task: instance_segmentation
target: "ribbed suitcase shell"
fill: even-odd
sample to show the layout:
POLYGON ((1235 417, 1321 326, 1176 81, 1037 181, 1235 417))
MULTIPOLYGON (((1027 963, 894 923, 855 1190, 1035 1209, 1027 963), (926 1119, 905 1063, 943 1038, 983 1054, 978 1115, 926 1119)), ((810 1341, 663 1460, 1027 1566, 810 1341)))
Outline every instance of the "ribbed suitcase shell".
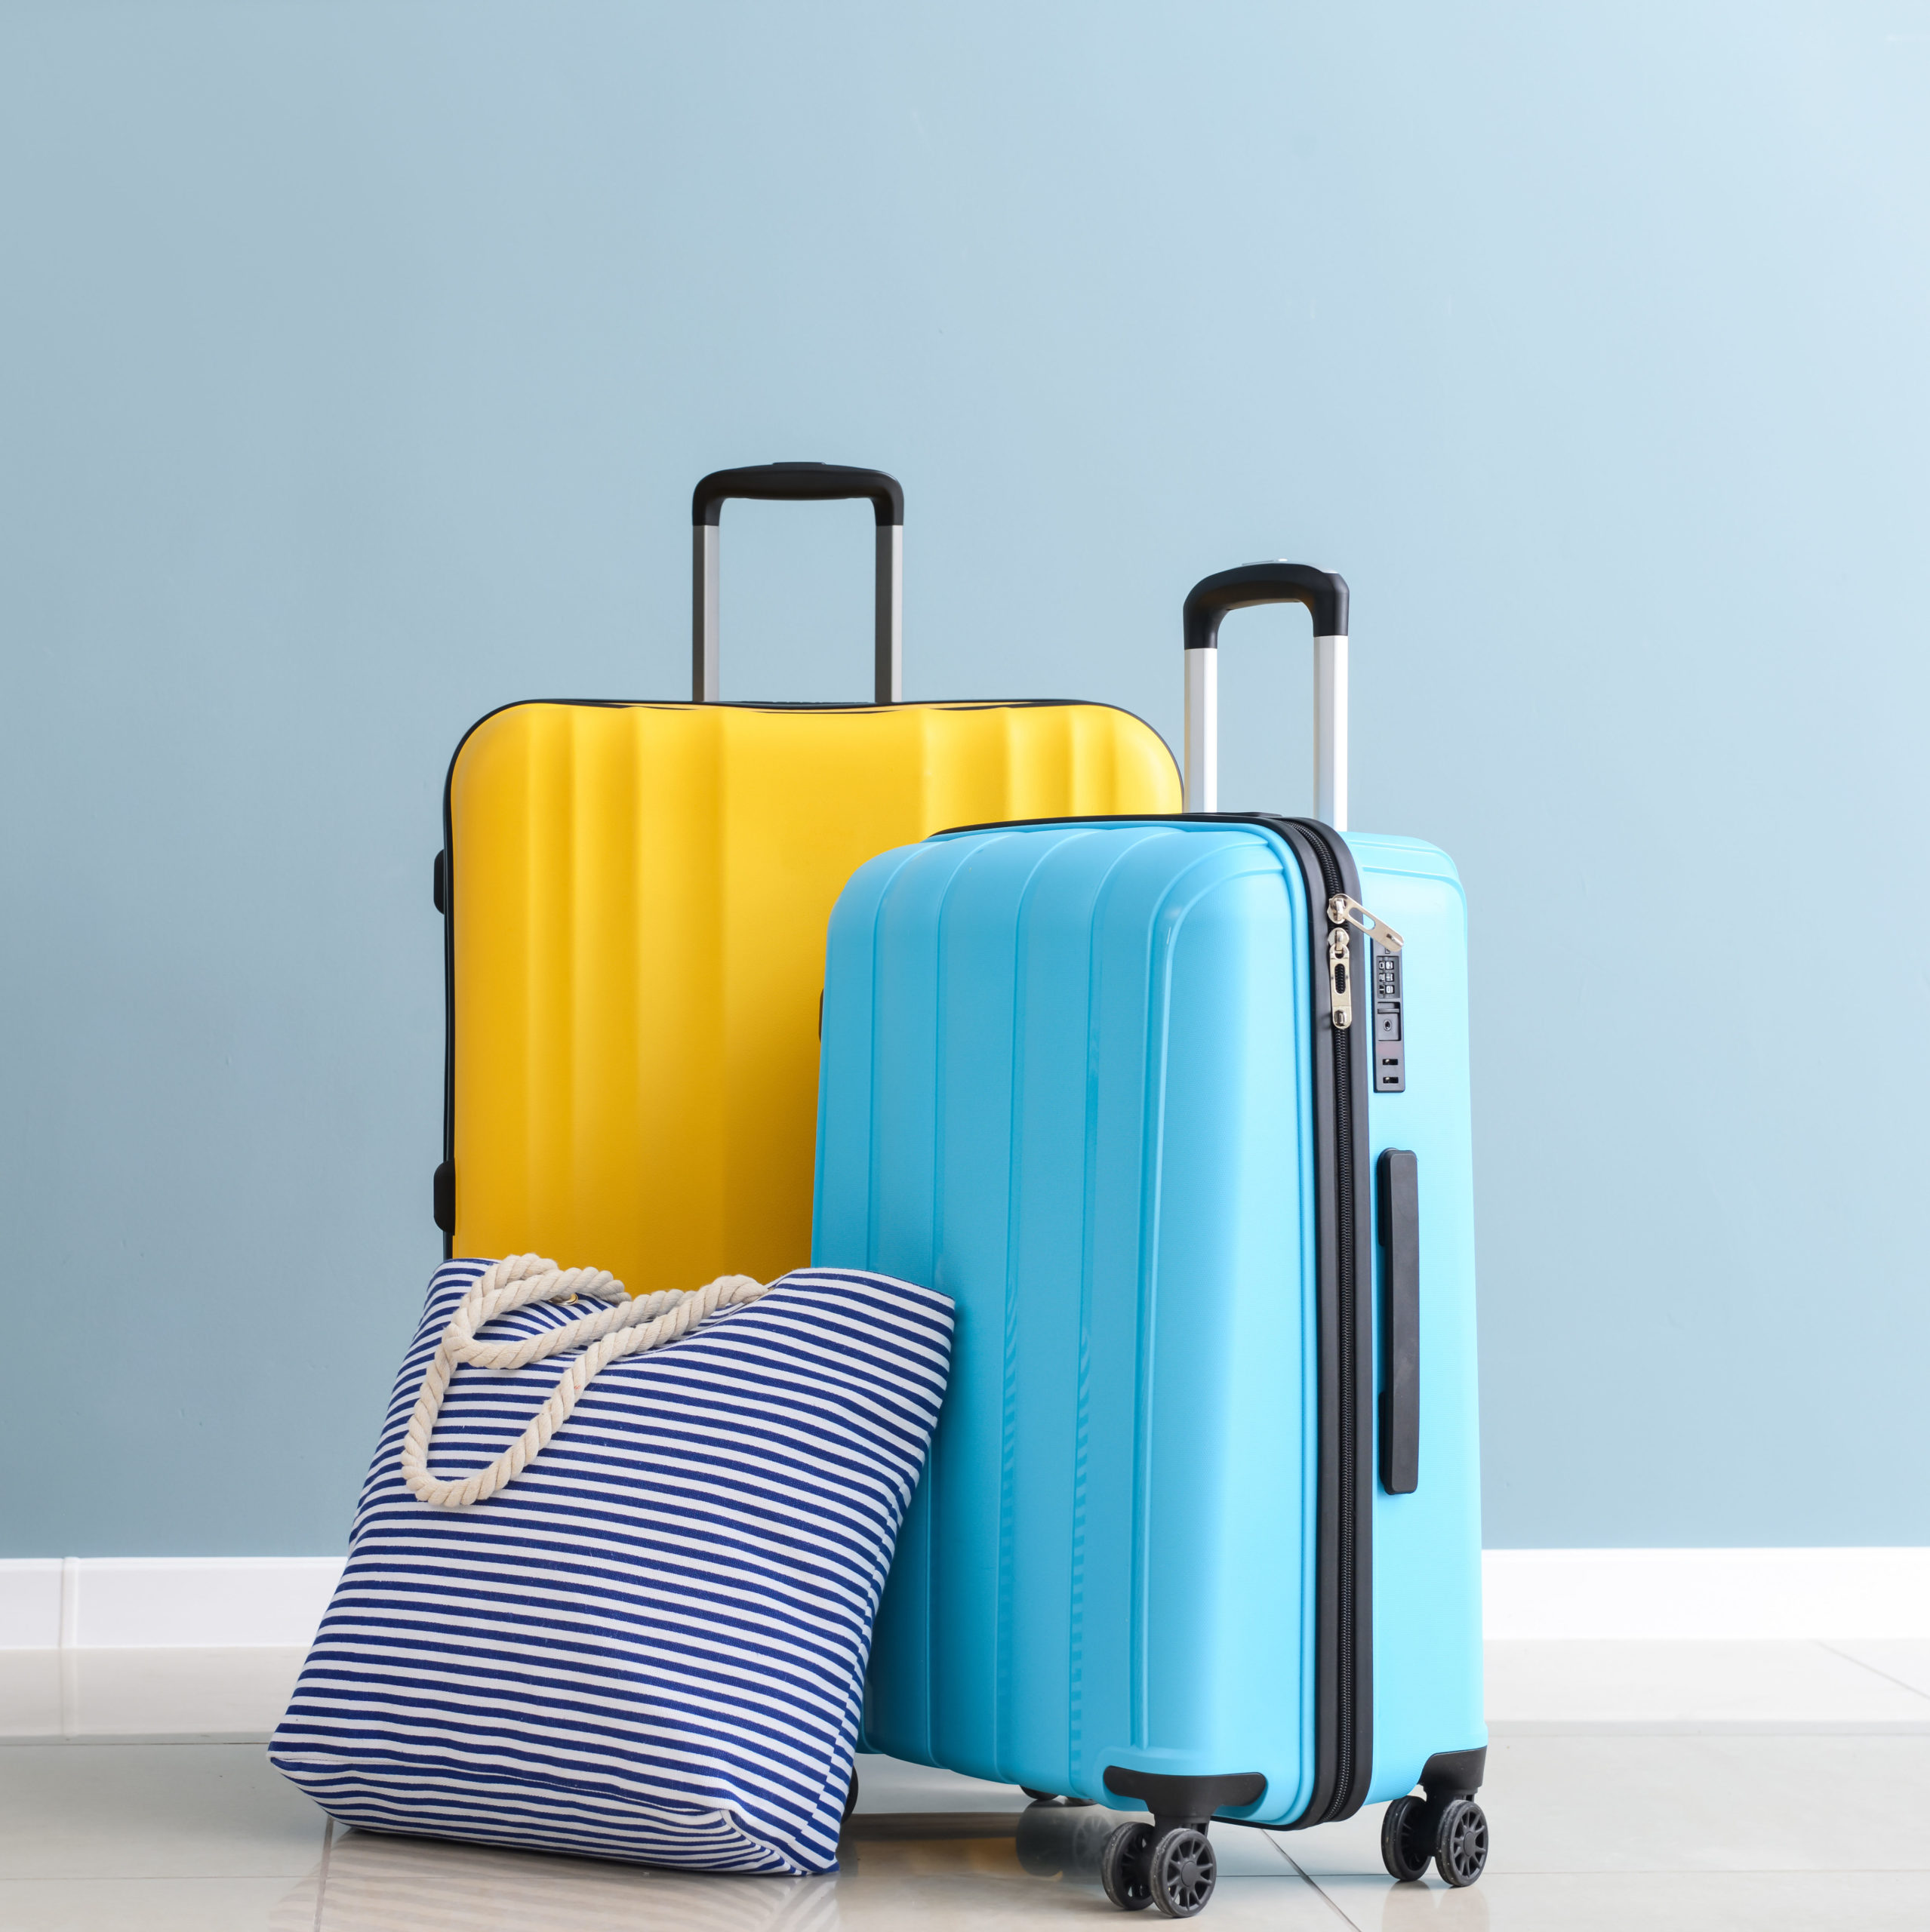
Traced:
POLYGON ((871 856, 950 824, 1036 816, 1176 809, 1180 780, 1165 743, 1140 719, 1105 706, 1054 703, 901 705, 883 708, 540 702, 508 706, 472 727, 453 758, 445 796, 449 1029, 445 1150, 454 1176, 454 1254, 543 1253, 563 1264, 608 1267, 634 1292, 695 1286, 728 1272, 769 1279, 805 1261, 809 1247, 819 1005, 827 918, 840 887, 871 856))
MULTIPOLYGON (((1299 1818, 1314 1784, 1316 1325, 1308 897, 1282 839, 1254 825, 1184 820, 963 833, 882 856, 859 872, 839 902, 830 930, 814 1258, 880 1269, 938 1287, 958 1308, 952 1386, 878 1623, 865 1712, 871 1747, 980 1776, 1107 1801, 1107 1767, 1186 1777, 1263 1772, 1264 1797, 1234 1815, 1276 1824, 1299 1818)), ((1482 1746, 1478 1478, 1464 903, 1450 862, 1417 842, 1351 837, 1366 901, 1406 937, 1407 1091, 1370 1103, 1371 1146, 1411 1149, 1418 1159, 1421 1288, 1420 1487, 1372 1500, 1372 1799, 1408 1791, 1430 1755, 1482 1746)))

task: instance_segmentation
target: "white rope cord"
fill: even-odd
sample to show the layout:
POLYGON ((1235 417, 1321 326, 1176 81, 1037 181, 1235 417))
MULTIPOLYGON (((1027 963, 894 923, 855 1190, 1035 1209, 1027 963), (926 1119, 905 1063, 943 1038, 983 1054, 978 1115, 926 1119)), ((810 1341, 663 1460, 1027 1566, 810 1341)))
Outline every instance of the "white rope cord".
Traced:
POLYGON ((595 1374, 612 1360, 662 1347, 726 1307, 752 1302, 767 1293, 767 1286, 742 1275, 721 1277, 696 1291, 664 1291, 631 1300, 607 1270, 558 1268, 554 1262, 531 1254, 498 1260, 485 1269, 451 1317, 426 1373, 401 1453, 400 1472, 411 1493, 426 1504, 463 1509, 487 1499, 522 1472, 549 1441, 595 1374), (549 1396, 519 1439, 482 1470, 460 1480, 439 1480, 427 1468, 428 1447, 447 1389, 459 1364, 514 1371, 534 1361, 580 1347, 583 1355, 565 1368, 549 1396), (476 1331, 500 1315, 535 1302, 567 1303, 581 1296, 611 1304, 564 1326, 514 1342, 477 1341, 476 1331))

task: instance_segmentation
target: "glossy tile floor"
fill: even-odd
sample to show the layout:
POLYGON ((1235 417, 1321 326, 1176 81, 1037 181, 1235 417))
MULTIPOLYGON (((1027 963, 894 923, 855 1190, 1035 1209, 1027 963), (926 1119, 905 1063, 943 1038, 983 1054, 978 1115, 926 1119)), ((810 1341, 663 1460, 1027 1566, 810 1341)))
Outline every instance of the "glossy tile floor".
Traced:
MULTIPOLYGON (((1096 1860, 1111 1814, 1030 1807, 1019 1792, 873 1758, 860 1760, 863 1795, 836 1876, 800 1881, 691 1878, 610 1865, 338 1832, 266 1764, 260 1743, 297 1661, 287 1653, 78 1652, 67 1661, 0 1653, 0 1924, 9 1932, 346 1932, 651 1928, 652 1932, 830 1932, 835 1927, 1016 1928, 1114 1922, 1097 1881, 1096 1860), (252 1737, 162 1735, 195 1716, 252 1737)), ((1546 1643, 1491 1646, 1488 1696, 1494 1734, 1484 1800, 1495 1839, 1488 1875, 1471 1890, 1392 1884, 1378 1864, 1378 1809, 1344 1825, 1292 1835, 1217 1828, 1223 1878, 1205 1919, 1227 1932, 1242 1927, 1657 1928, 1655 1932, 1930 1927, 1930 1644, 1546 1643)))

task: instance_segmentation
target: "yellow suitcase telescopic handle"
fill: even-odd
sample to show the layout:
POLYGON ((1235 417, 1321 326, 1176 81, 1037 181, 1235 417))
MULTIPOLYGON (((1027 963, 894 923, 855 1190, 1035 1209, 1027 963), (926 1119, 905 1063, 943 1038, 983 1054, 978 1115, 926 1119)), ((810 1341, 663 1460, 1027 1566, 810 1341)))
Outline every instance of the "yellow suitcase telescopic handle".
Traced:
POLYGON ((1187 595, 1184 617, 1186 675, 1184 800, 1188 813, 1217 811, 1217 645, 1220 620, 1231 610, 1288 601, 1306 605, 1313 619, 1315 651, 1315 818, 1341 832, 1346 829, 1347 778, 1347 661, 1349 591, 1344 577, 1308 565, 1270 560, 1223 571, 1202 579, 1187 595))
POLYGON ((881 706, 898 703, 901 694, 901 590, 903 491, 897 479, 879 469, 798 461, 714 471, 701 479, 694 494, 693 701, 719 702, 719 528, 722 505, 729 498, 801 501, 869 499, 874 506, 876 528, 875 660, 875 702, 881 706))

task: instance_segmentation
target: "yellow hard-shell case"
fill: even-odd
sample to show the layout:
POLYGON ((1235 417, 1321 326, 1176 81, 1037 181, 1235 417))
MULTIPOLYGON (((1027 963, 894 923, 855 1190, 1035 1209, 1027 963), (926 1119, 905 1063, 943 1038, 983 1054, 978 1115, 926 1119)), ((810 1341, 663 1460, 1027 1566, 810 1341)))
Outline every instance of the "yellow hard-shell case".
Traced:
POLYGON ((470 730, 452 761, 445 803, 448 1032, 445 1171, 438 1189, 457 1256, 530 1252, 611 1270, 633 1294, 697 1287, 725 1272, 769 1279, 809 1260, 820 995, 829 912, 851 872, 876 854, 953 826, 1030 817, 1179 811, 1180 780, 1166 744, 1144 721, 1107 706, 1079 703, 947 703, 842 708, 536 701, 494 712, 470 730))

